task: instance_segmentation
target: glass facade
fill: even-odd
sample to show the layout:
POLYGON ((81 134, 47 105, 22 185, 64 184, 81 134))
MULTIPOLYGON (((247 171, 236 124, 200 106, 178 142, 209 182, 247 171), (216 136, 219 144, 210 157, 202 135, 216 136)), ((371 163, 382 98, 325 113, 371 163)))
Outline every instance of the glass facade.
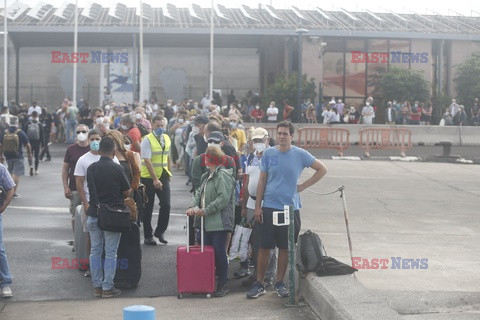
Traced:
MULTIPOLYGON (((323 40, 327 43, 326 52, 324 59, 324 87, 323 96, 341 97, 349 101, 362 101, 367 96, 377 97, 375 90, 378 82, 382 74, 386 72, 392 63, 392 52, 399 53, 410 53, 410 40, 368 39, 348 39, 326 38, 323 40)), ((410 63, 397 63, 394 65, 410 68, 410 63)))

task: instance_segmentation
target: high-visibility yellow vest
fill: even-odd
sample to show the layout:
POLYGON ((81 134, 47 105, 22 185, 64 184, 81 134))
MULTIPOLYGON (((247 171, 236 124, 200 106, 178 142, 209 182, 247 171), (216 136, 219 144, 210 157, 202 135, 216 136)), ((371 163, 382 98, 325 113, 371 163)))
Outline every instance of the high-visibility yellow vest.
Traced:
MULTIPOLYGON (((168 169, 169 154, 171 145, 171 141, 168 135, 164 134, 163 136, 164 140, 164 150, 156 136, 152 132, 144 137, 149 139, 151 147, 152 155, 150 159, 152 163, 154 171, 158 179, 161 177, 163 170, 166 170, 170 177, 172 175, 168 169)), ((147 168, 143 159, 142 158, 141 175, 142 178, 152 178, 147 168)))

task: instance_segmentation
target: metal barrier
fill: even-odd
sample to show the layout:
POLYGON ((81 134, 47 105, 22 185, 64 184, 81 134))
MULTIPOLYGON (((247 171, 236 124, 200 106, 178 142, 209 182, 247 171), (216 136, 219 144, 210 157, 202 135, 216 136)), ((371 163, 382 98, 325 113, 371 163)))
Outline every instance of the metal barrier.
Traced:
POLYGON ((314 148, 331 148, 339 150, 339 155, 343 157, 343 151, 349 147, 349 138, 350 134, 348 130, 340 128, 310 127, 299 129, 297 133, 298 135, 297 146, 305 149, 314 148))
POLYGON ((411 131, 407 129, 399 128, 368 128, 359 131, 360 135, 360 147, 365 149, 365 156, 370 158, 370 149, 397 149, 401 151, 401 156, 405 158, 405 150, 412 148, 411 137, 411 131))

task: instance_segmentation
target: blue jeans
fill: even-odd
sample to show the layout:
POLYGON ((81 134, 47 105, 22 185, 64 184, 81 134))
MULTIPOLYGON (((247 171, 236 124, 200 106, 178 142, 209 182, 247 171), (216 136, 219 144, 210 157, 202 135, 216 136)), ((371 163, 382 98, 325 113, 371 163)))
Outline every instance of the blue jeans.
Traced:
POLYGON ((71 144, 75 143, 76 133, 77 121, 73 120, 66 120, 66 139, 67 143, 71 143, 71 144))
POLYGON ((217 273, 219 278, 219 282, 218 287, 220 288, 227 283, 228 267, 228 261, 225 244, 226 246, 227 231, 213 231, 211 232, 204 232, 204 244, 213 246, 215 253, 215 264, 217 273))
POLYGON ((95 217, 88 216, 87 221, 87 228, 90 234, 91 243, 90 264, 91 275, 93 286, 96 288, 102 287, 102 290, 110 290, 113 288, 114 284, 113 280, 115 275, 117 263, 117 251, 121 236, 121 232, 115 232, 103 231, 97 227, 97 218, 95 217), (105 244, 105 260, 102 267, 102 255, 104 246, 105 244))
POLYGON ((8 264, 7 259, 5 247, 3 241, 3 225, 2 221, 3 217, 3 214, 0 214, 0 287, 6 287, 11 285, 12 281, 11 275, 10 273, 8 264))

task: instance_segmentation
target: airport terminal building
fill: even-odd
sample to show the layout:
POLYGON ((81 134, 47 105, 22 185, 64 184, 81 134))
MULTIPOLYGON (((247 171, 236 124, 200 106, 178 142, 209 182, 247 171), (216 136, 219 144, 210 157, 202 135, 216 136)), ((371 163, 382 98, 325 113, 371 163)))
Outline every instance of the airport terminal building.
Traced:
MULTIPOLYGON (((480 50, 480 17, 431 15, 363 12, 312 10, 301 10, 295 7, 280 10, 270 6, 229 8, 216 4, 213 9, 214 33, 213 88, 221 91, 223 102, 232 88, 239 99, 249 91, 260 93, 281 74, 297 72, 300 65, 309 78, 313 78, 317 87, 317 94, 342 98, 350 103, 361 103, 367 96, 375 95, 375 80, 393 65, 421 71, 426 80, 430 81, 433 95, 443 89, 449 96, 455 96, 454 80, 458 65, 480 50)), ((74 4, 68 4, 58 7, 42 3, 32 8, 17 1, 7 9, 9 47, 8 60, 8 99, 30 104, 34 100, 51 107, 58 107, 64 98, 72 95, 73 62, 78 64, 77 97, 89 100, 92 106, 103 102, 107 87, 114 101, 130 103, 135 97, 146 98, 155 96, 160 100, 171 98, 177 100, 188 98, 199 100, 209 88, 211 8, 203 8, 194 4, 186 8, 178 8, 170 3, 160 8, 143 4, 143 69, 139 80, 139 10, 120 3, 110 9, 96 3, 84 8, 78 8, 78 55, 73 54, 74 4), (142 82, 143 91, 139 92, 138 81, 142 82)), ((0 15, 0 30, 3 30, 3 9, 0 15)), ((3 72, 0 72, 0 87, 4 83, 3 72)), ((3 46, 0 53, 3 58, 3 46)))

